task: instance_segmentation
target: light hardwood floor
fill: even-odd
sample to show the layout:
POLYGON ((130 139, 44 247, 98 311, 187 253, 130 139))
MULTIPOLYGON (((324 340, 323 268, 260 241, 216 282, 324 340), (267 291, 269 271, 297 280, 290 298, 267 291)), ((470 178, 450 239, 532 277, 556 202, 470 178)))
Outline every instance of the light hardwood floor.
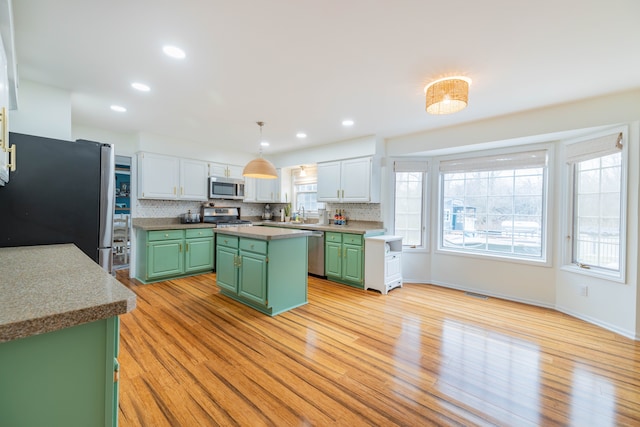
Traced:
POLYGON ((213 274, 144 285, 127 278, 124 270, 117 277, 137 294, 137 309, 121 317, 120 426, 347 426, 490 425, 515 426, 559 425, 590 426, 640 426, 640 343, 551 310, 491 298, 484 300, 435 286, 406 284, 387 296, 309 277, 309 304, 271 318, 219 294, 213 274))

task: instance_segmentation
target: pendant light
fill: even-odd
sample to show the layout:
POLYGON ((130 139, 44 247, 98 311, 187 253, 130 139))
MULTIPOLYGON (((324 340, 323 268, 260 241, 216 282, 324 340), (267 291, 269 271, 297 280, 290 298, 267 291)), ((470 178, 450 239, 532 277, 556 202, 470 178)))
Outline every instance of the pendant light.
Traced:
MULTIPOLYGON (((259 157, 251 161, 244 167, 243 174, 244 177, 248 177, 262 179, 277 179, 277 172, 275 166, 270 162, 262 157, 262 148, 260 148, 259 157)), ((262 128, 265 122, 256 122, 260 128, 260 138, 262 141, 262 128)))

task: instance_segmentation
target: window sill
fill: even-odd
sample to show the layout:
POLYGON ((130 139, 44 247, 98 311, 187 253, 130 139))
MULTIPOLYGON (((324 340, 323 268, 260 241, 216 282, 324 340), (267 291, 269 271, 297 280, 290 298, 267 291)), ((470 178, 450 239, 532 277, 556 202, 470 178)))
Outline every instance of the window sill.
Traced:
POLYGON ((438 248, 436 251, 437 254, 456 256, 461 256, 465 257, 503 262, 507 262, 530 265, 542 267, 552 267, 551 262, 545 259, 519 258, 521 257, 506 256, 497 254, 477 253, 453 250, 451 250, 444 248, 438 248))
POLYGON ((610 281, 623 284, 626 283, 625 278, 620 272, 608 272, 600 269, 594 268, 587 269, 579 267, 573 264, 562 265, 561 270, 575 274, 579 274, 587 276, 610 281))

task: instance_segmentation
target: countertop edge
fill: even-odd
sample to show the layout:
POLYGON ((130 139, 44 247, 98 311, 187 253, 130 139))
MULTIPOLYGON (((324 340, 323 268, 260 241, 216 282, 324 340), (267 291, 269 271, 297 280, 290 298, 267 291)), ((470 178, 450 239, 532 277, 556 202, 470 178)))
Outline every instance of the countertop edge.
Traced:
POLYGON ((248 238, 259 240, 271 241, 272 240, 278 240, 292 238, 306 237, 312 234, 312 231, 308 230, 291 230, 297 232, 293 234, 289 233, 285 234, 263 235, 250 232, 253 227, 237 227, 237 229, 233 228, 221 228, 216 230, 216 233, 248 238))
POLYGON ((89 307, 79 310, 57 314, 0 325, 0 343, 42 334, 101 320, 120 315, 132 311, 136 306, 136 298, 134 296, 123 300, 116 301, 105 304, 99 306, 89 307))

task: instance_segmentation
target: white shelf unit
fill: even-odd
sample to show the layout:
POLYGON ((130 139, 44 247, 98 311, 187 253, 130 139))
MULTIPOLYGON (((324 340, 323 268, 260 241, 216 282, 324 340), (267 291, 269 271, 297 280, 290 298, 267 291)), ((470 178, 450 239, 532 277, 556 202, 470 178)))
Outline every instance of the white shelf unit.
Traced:
POLYGON ((380 291, 385 296, 390 290, 398 287, 402 287, 403 283, 402 272, 402 236, 384 235, 365 238, 365 289, 372 289, 380 291))

